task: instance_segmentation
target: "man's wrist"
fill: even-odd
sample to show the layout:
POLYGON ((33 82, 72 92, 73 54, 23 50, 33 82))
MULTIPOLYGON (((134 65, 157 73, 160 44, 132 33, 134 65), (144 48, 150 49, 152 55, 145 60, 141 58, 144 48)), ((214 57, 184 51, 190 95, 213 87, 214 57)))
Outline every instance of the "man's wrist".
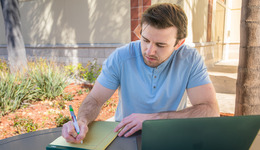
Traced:
POLYGON ((154 119, 158 120, 159 119, 168 119, 168 112, 159 112, 161 113, 156 113, 154 119))
POLYGON ((87 125, 91 122, 86 121, 88 120, 83 118, 78 117, 78 122, 80 122, 86 125, 87 125))

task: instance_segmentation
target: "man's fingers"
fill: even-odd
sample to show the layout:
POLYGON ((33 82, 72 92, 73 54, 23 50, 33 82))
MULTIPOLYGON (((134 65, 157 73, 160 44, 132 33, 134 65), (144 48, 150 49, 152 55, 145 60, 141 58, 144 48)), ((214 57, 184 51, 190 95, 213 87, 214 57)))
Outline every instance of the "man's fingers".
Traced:
POLYGON ((136 132, 140 130, 141 130, 141 129, 140 125, 137 125, 134 127, 129 131, 125 134, 123 135, 126 137, 128 137, 132 135, 136 132))
POLYGON ((88 128, 86 124, 82 123, 79 120, 78 124, 79 123, 80 132, 78 135, 77 133, 74 126, 72 121, 71 121, 67 122, 67 123, 63 125, 62 131, 62 135, 65 139, 67 142, 72 143, 81 143, 81 141, 85 138, 87 131, 88 133, 88 128))
POLYGON ((87 125, 79 123, 80 130, 80 134, 77 136, 76 140, 79 141, 84 140, 85 137, 88 131, 88 129, 87 125))
POLYGON ((67 130, 68 134, 75 138, 77 137, 77 133, 74 126, 72 121, 70 121, 68 122, 69 126, 68 124, 68 129, 67 130))
POLYGON ((129 116, 125 118, 116 126, 116 129, 115 127, 114 132, 118 132, 121 128, 123 128, 128 124, 133 121, 130 119, 129 120, 129 116))
POLYGON ((77 134, 74 130, 74 129, 73 125, 71 128, 71 124, 72 123, 68 122, 67 123, 63 125, 62 131, 62 135, 65 140, 70 143, 75 143, 76 141, 74 137, 78 136, 76 135, 77 136, 73 135, 73 131, 74 132, 77 134))
POLYGON ((136 124, 132 122, 124 126, 124 128, 119 132, 118 136, 122 136, 134 127, 136 126, 136 124))

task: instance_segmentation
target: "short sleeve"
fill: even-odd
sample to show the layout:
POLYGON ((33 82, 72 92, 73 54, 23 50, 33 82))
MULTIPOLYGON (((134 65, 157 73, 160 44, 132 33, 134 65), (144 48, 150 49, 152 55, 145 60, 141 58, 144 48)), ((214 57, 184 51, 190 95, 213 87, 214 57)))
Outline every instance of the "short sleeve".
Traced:
POLYGON ((208 74, 207 69, 201 56, 196 50, 195 53, 193 56, 193 61, 194 59, 192 66, 188 82, 187 87, 187 89, 206 84, 211 83, 211 81, 208 74))
POLYGON ((115 50, 104 62, 102 66, 102 70, 101 73, 97 79, 98 82, 103 86, 110 89, 115 90, 117 89, 120 83, 120 64, 119 55, 117 50, 115 50))

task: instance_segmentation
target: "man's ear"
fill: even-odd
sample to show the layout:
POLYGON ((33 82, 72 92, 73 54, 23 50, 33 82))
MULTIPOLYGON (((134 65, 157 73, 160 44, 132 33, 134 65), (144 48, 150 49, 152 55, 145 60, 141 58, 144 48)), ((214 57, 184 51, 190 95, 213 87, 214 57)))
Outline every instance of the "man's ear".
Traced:
POLYGON ((180 39, 176 45, 175 44, 174 50, 177 50, 185 41, 185 39, 180 39))

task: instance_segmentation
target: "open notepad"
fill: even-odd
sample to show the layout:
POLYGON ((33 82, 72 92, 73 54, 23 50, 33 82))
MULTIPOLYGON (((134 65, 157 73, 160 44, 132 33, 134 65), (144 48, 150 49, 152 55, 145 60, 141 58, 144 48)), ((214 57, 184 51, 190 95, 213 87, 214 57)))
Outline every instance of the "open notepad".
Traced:
POLYGON ((83 144, 75 144, 67 143, 65 139, 61 136, 59 137, 51 143, 46 147, 46 150, 69 149, 73 150, 74 149, 83 149, 98 150, 102 150, 104 149, 116 138, 117 134, 118 133, 114 132, 114 128, 118 125, 118 122, 98 121, 96 122, 94 122, 89 125, 89 130, 83 142, 83 144))

